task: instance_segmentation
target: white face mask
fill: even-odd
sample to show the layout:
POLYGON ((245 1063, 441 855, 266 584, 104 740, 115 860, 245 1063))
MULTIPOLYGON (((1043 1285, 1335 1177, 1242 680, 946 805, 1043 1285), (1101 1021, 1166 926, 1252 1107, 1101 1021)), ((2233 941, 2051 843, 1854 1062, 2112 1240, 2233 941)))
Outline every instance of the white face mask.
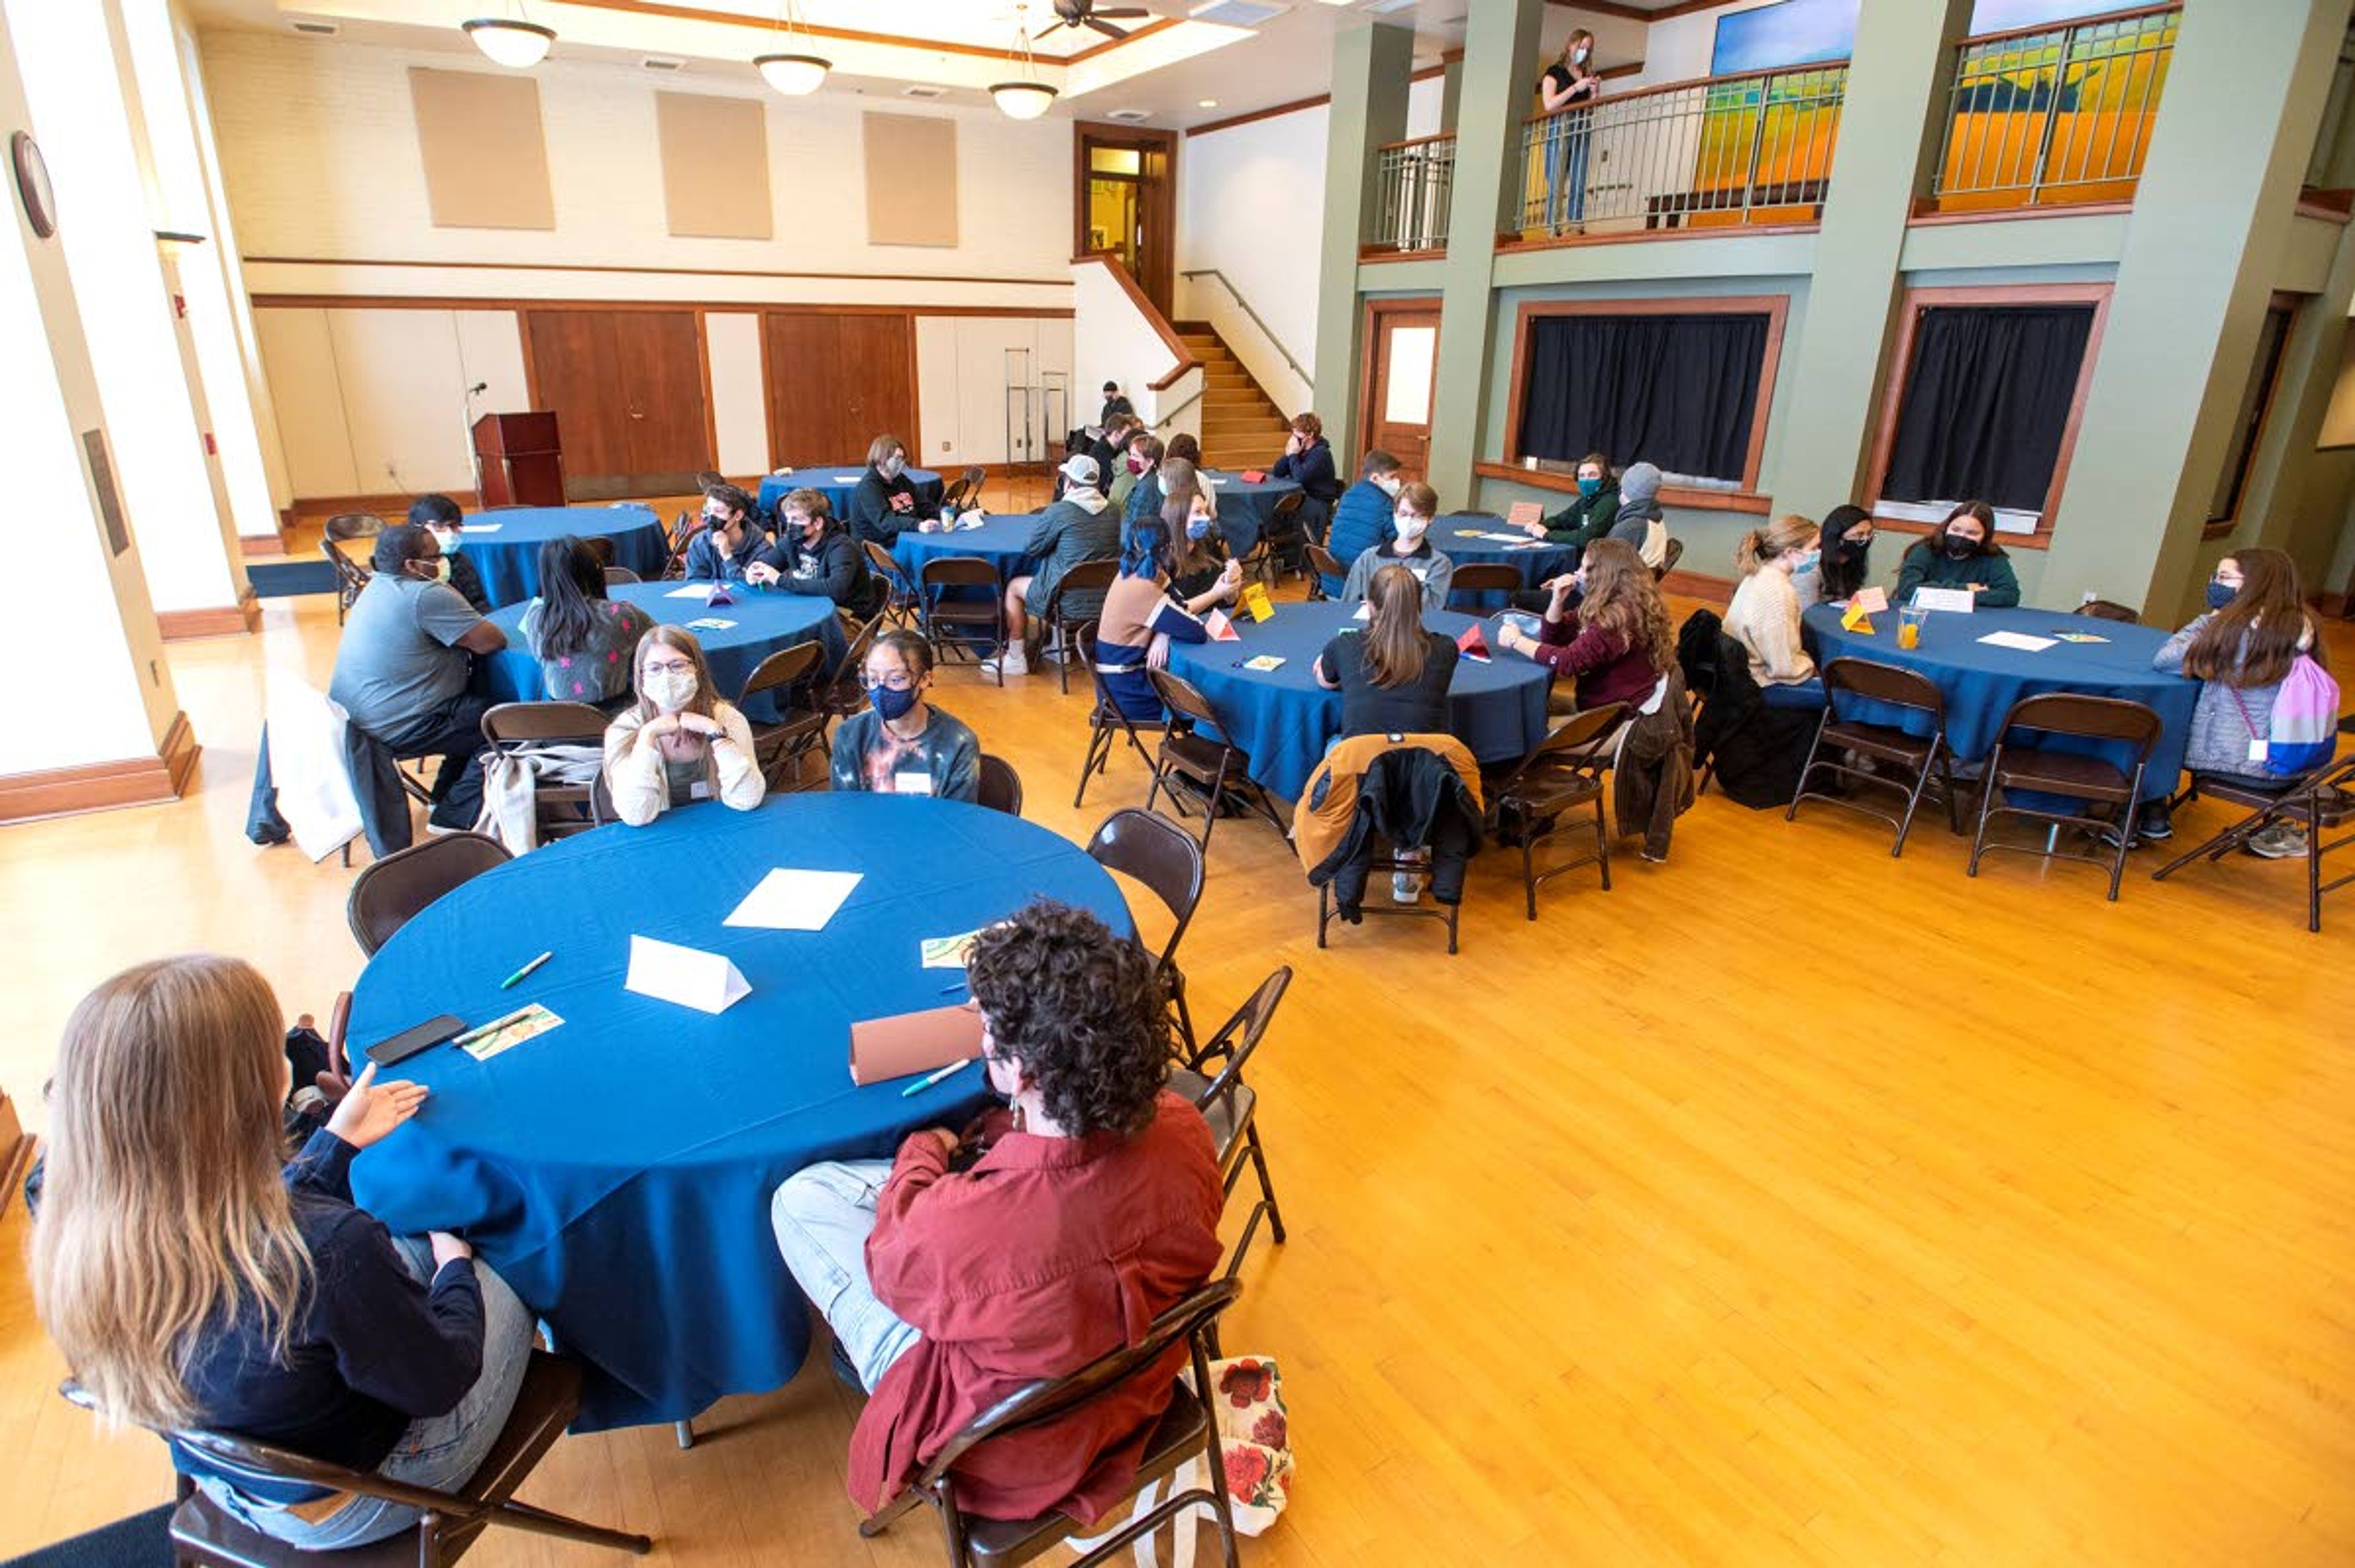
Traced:
POLYGON ((664 670, 646 674, 643 683, 645 695, 663 713, 674 713, 683 709, 698 690, 697 677, 691 670, 664 670))
POLYGON ((1389 474, 1374 477, 1372 483, 1388 496, 1395 499, 1402 488, 1402 480, 1397 474, 1389 474))
POLYGON ((1590 58, 1591 51, 1589 48, 1582 46, 1574 53, 1572 58, 1575 62, 1582 64, 1590 58))
POLYGON ((430 563, 417 563, 427 565, 429 569, 425 580, 446 584, 450 581, 451 566, 449 559, 445 556, 437 558, 430 563))
POLYGON ((456 530, 443 528, 432 528, 428 530, 438 543, 445 556, 456 551, 462 547, 462 538, 456 530))
POLYGON ((1428 527, 1428 520, 1412 515, 1401 513, 1394 517, 1394 527, 1401 544, 1412 547, 1421 539, 1428 527))
POLYGON ((1166 497, 1169 494, 1168 484, 1166 478, 1156 478, 1156 487, 1158 493, 1166 497))

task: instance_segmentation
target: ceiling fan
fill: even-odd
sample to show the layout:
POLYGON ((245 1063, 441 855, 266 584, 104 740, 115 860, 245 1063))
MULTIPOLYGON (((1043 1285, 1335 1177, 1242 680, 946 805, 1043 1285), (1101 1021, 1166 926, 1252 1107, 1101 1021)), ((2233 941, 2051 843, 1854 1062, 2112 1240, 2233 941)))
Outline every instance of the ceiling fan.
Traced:
POLYGON ((1138 19, 1151 16, 1153 13, 1140 6, 1098 7, 1092 0, 1052 0, 1051 7, 1058 19, 1057 24, 1044 30, 1049 33, 1062 27, 1088 27, 1114 39, 1125 39, 1128 30, 1113 25, 1111 19, 1138 19))

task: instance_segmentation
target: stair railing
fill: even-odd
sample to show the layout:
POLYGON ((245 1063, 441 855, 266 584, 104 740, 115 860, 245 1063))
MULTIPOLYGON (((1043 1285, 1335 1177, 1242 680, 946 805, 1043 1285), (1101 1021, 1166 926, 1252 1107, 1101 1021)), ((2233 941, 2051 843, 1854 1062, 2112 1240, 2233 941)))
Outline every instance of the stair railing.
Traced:
POLYGON ((1313 386, 1313 378, 1276 336, 1249 302, 1219 269, 1196 269, 1183 272, 1181 275, 1189 280, 1206 277, 1216 279, 1281 357, 1295 376, 1313 386))

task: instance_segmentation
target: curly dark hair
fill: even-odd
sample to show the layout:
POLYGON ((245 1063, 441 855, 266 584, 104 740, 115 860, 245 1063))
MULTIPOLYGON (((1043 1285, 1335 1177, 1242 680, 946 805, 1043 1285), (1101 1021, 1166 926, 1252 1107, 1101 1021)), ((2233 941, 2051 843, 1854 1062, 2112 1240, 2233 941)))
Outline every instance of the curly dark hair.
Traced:
POLYGON ((1172 1052, 1169 1020, 1154 959, 1135 944, 1116 936, 1092 913, 1043 898, 977 935, 967 957, 968 985, 1000 1051, 1019 1058, 1041 1094, 1048 1112, 1071 1137, 1103 1131, 1133 1136, 1149 1124, 1172 1052))

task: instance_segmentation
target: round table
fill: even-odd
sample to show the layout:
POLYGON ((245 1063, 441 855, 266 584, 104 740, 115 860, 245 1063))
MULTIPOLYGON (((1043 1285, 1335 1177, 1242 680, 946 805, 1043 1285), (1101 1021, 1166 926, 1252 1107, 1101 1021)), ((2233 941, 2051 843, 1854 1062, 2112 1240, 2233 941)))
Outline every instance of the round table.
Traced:
POLYGON ((668 540, 662 522, 651 508, 632 503, 608 507, 515 507, 468 515, 464 521, 462 549, 474 562, 493 607, 524 603, 538 592, 538 549, 548 540, 569 534, 584 539, 602 536, 613 541, 613 565, 627 568, 647 581, 661 577, 668 559, 668 540))
MULTIPOLYGON (((720 695, 734 702, 759 663, 781 649, 815 639, 826 647, 821 671, 833 674, 847 648, 833 602, 823 597, 789 594, 730 584, 731 604, 707 606, 709 583, 694 584, 694 597, 673 597, 691 585, 666 581, 609 587, 610 599, 636 605, 659 624, 683 625, 706 618, 734 622, 729 628, 696 631, 720 695)), ((487 618, 508 636, 508 647, 477 664, 474 688, 493 701, 534 701, 550 699, 543 687, 539 664, 524 645, 518 629, 527 606, 517 603, 496 610, 487 618)), ((780 717, 773 695, 763 694, 744 709, 755 723, 773 723, 780 717)))
POLYGON ((899 534, 892 553, 911 585, 917 583, 926 560, 945 557, 976 557, 992 562, 1001 581, 1036 571, 1039 560, 1024 552, 1038 513, 992 515, 978 528, 923 533, 911 528, 899 534))
MULTIPOLYGON (((773 524, 782 497, 797 488, 814 488, 827 496, 835 517, 847 520, 855 491, 868 469, 864 463, 857 462, 841 464, 817 464, 800 467, 791 474, 764 475, 758 489, 758 508, 763 519, 773 524)), ((928 507, 936 507, 945 490, 942 475, 932 471, 911 467, 903 472, 920 503, 928 507)))
POLYGON ((1233 472, 1201 467, 1197 476, 1214 492, 1220 530, 1232 554, 1241 556, 1254 548, 1277 503, 1285 496, 1298 493, 1302 486, 1289 479, 1270 478, 1249 483, 1233 472))
POLYGON ((356 1050, 443 1011, 478 1024, 539 1002, 565 1021, 485 1062, 442 1046, 403 1061, 397 1072, 433 1091, 418 1118, 354 1162, 355 1200, 399 1233, 462 1231, 588 1371, 578 1431, 686 1419, 726 1394, 774 1389, 793 1378, 808 1349, 807 1314, 769 1230, 769 1199, 783 1179, 815 1161, 887 1157, 913 1127, 959 1124, 982 1104, 982 1079, 972 1069, 911 1098, 900 1082, 854 1088, 847 1066, 851 1021, 954 1004, 962 971, 920 968, 919 942, 975 930, 1044 894, 1092 910, 1124 936, 1135 929, 1115 883, 1078 846, 1018 817, 958 802, 879 794, 787 795, 744 813, 708 804, 666 813, 645 828, 611 826, 540 848, 462 885, 405 924, 368 964, 355 990, 350 1035, 356 1050), (751 985, 751 994, 716 1016, 623 990, 633 933, 726 955, 751 985), (773 867, 863 872, 864 879, 823 932, 729 929, 721 921, 773 867), (545 948, 556 956, 511 991, 498 982, 545 948))
MULTIPOLYGON (((1576 569, 1576 552, 1568 547, 1534 539, 1507 527, 1502 517, 1486 513, 1462 512, 1444 515, 1434 520, 1426 537, 1458 569, 1469 564, 1506 564, 1519 571, 1523 589, 1534 588, 1542 581, 1576 569), (1521 542, 1514 544, 1466 535, 1511 532, 1521 542)), ((1487 590, 1469 601, 1483 610, 1497 610, 1507 605, 1507 594, 1487 590)))
MULTIPOLYGON (((1861 657, 1922 673, 1938 685, 1945 702, 1948 742, 1957 760, 1979 762, 1991 752, 2010 707, 2024 697, 2056 691, 2115 698, 2144 703, 2158 712, 2163 727, 2145 775, 2144 798, 2162 797, 2174 791, 2182 767, 2199 683, 2152 668, 2152 658, 2168 635, 2156 628, 2040 610, 2009 609, 1929 613, 1918 647, 1909 651, 1897 648, 1898 610, 1872 614, 1872 634, 1848 631, 1840 625, 1841 606, 1818 603, 1803 615, 1806 637, 1819 665, 1839 656, 1861 657), (1998 631, 2051 638, 2062 632, 2103 637, 2103 643, 2062 643, 2033 652, 1987 645, 1978 639, 1998 631)), ((1916 735, 1928 733, 1928 721, 1916 711, 1850 700, 1843 711, 1864 722, 1899 726, 1916 735)), ((2125 747, 2038 741, 2103 756, 2131 768, 2125 747)))
MULTIPOLYGON (((1317 686, 1312 668, 1315 658, 1342 628, 1358 626, 1351 604, 1285 602, 1268 623, 1234 622, 1241 641, 1170 645, 1169 668, 1204 692, 1233 741, 1248 752, 1252 780, 1288 800, 1296 800, 1341 728, 1342 694, 1317 686), (1258 672, 1241 667, 1245 660, 1263 655, 1280 656, 1286 662, 1274 671, 1258 672)), ((1450 692, 1450 729, 1482 763, 1518 760, 1548 731, 1549 670, 1519 655, 1496 652, 1490 663, 1462 660, 1450 692)), ((1447 612, 1426 612, 1425 626, 1454 638, 1478 618, 1447 612)), ((1490 650, 1497 646, 1497 623, 1494 617, 1481 623, 1490 650)))

